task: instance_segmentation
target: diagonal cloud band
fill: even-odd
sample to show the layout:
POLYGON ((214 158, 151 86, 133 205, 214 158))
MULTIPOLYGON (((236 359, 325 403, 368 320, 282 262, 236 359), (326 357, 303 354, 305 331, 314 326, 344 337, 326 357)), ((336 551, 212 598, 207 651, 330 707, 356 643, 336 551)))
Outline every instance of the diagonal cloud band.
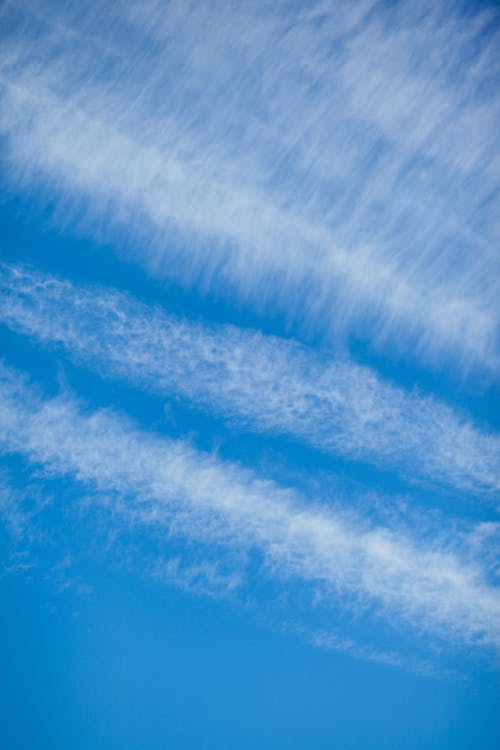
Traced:
POLYGON ((432 397, 405 391, 383 381, 371 370, 318 353, 290 341, 231 326, 203 325, 179 319, 160 309, 145 306, 124 293, 112 289, 82 287, 22 266, 0 265, 0 322, 48 346, 62 346, 71 359, 107 377, 120 378, 160 396, 179 396, 236 424, 238 428, 289 436, 324 452, 370 463, 378 467, 396 469, 407 478, 437 481, 461 490, 491 494, 500 488, 497 456, 500 451, 499 436, 481 431, 472 423, 432 397))
POLYGON ((465 369, 475 364, 492 371, 498 367, 496 221, 492 198, 498 190, 498 99, 492 95, 496 41, 489 14, 477 13, 464 24, 459 7, 447 14, 443 3, 424 3, 421 13, 401 2, 396 14, 379 3, 338 4, 331 10, 316 2, 306 12, 278 3, 272 13, 267 3, 116 3, 106 18, 93 2, 85 12, 49 7, 43 17, 27 4, 11 4, 20 15, 0 57, 3 109, 0 131, 5 138, 4 172, 17 186, 43 185, 51 202, 58 196, 67 221, 70 205, 85 203, 93 224, 123 226, 133 243, 114 242, 116 248, 159 277, 203 282, 254 304, 277 304, 286 316, 306 318, 345 332, 442 362, 450 357, 465 369), (459 60, 464 68, 461 87, 451 74, 459 60))
MULTIPOLYGON (((388 528, 370 527, 329 508, 308 504, 298 493, 262 479, 232 463, 201 452, 182 442, 143 432, 124 419, 106 410, 89 414, 71 398, 46 399, 18 373, 2 365, 0 407, 2 451, 20 453, 50 474, 72 477, 93 490, 97 503, 100 493, 115 493, 129 513, 134 513, 139 523, 159 523, 188 538, 238 549, 257 549, 263 557, 261 573, 321 585, 330 599, 340 606, 353 597, 381 614, 392 624, 409 623, 413 628, 445 636, 464 643, 500 644, 500 598, 496 589, 488 583, 478 564, 465 563, 456 553, 395 533, 388 528)), ((116 501, 117 514, 122 504, 116 501)))

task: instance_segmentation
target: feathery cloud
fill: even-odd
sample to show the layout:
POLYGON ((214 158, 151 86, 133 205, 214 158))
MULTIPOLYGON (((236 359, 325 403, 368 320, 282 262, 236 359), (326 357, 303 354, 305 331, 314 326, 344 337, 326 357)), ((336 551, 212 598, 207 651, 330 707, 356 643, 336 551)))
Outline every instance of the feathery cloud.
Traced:
POLYGON ((98 504, 100 493, 114 497, 114 512, 133 519, 137 524, 158 526, 191 540, 242 550, 255 550, 262 556, 259 574, 285 580, 290 579, 321 587, 331 603, 345 607, 351 599, 371 607, 392 624, 402 623, 461 642, 499 644, 500 601, 497 590, 487 582, 479 565, 464 562, 457 553, 392 532, 390 528, 372 527, 326 507, 309 504, 299 493, 258 477, 239 466, 194 449, 186 443, 143 432, 123 418, 108 411, 88 413, 71 398, 46 399, 18 373, 2 365, 0 406, 2 450, 20 453, 50 474, 72 477, 92 490, 98 504))
POLYGON ((123 228, 131 241, 114 243, 151 273, 189 283, 199 279, 228 295, 260 305, 275 305, 292 320, 305 316, 325 328, 426 357, 494 370, 498 367, 498 315, 495 286, 498 269, 494 199, 498 186, 498 121, 500 106, 494 92, 496 29, 490 12, 470 14, 465 24, 460 7, 446 11, 445 4, 399 4, 397 10, 380 5, 339 3, 333 8, 318 2, 300 10, 280 4, 161 3, 116 4, 105 14, 93 3, 86 8, 49 9, 43 17, 14 5, 12 27, 0 59, 4 106, 0 132, 6 137, 5 170, 23 185, 48 185, 51 201, 58 194, 65 213, 76 200, 80 217, 84 199, 91 219, 123 228), (459 84, 454 74, 459 60, 463 69, 459 84))
POLYGON ((499 437, 479 430, 472 422, 430 396, 408 392, 385 382, 369 369, 319 353, 289 341, 232 326, 203 325, 179 319, 158 308, 147 307, 126 294, 107 288, 85 288, 22 266, 1 265, 0 270, 0 321, 48 346, 61 346, 73 360, 108 377, 120 378, 160 396, 181 396, 198 407, 226 418, 241 429, 286 435, 326 452, 396 470, 408 478, 442 482, 460 490, 493 494, 500 486, 497 457, 500 451, 499 437))

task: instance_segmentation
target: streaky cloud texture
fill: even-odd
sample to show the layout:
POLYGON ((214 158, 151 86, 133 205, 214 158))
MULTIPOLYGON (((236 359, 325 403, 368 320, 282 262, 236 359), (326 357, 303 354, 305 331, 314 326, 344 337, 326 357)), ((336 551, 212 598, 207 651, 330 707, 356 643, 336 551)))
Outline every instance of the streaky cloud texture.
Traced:
POLYGON ((87 230, 101 236, 112 226, 125 236, 113 243, 117 250, 155 275, 214 289, 232 299, 245 299, 260 309, 278 309, 293 321, 304 319, 332 333, 368 340, 373 346, 424 358, 439 368, 450 361, 462 371, 478 367, 490 374, 498 369, 498 309, 495 286, 498 268, 495 198, 498 194, 498 122, 500 110, 496 89, 498 26, 495 12, 442 3, 313 3, 303 6, 285 3, 115 3, 105 11, 97 4, 47 7, 43 15, 31 4, 9 5, 0 66, 4 106, 1 127, 7 146, 4 162, 7 178, 22 186, 39 184, 47 201, 59 203, 61 217, 75 207, 73 222, 82 215, 82 201, 86 201, 87 230))
POLYGON ((328 453, 369 462, 379 467, 399 470, 405 477, 442 482, 462 491, 474 492, 494 498, 500 485, 498 468, 499 436, 482 432, 472 422, 432 397, 398 388, 381 380, 372 370, 311 350, 295 342, 232 326, 201 324, 179 319, 160 309, 143 305, 127 294, 111 289, 79 286, 25 267, 4 265, 0 267, 0 321, 46 345, 61 345, 72 359, 106 376, 121 378, 161 396, 183 396, 199 407, 231 420, 239 428, 287 435, 328 453))
POLYGON ((323 587, 324 595, 338 606, 347 606, 350 598, 375 607, 375 611, 393 624, 404 623, 418 629, 470 644, 499 645, 500 602, 497 590, 490 585, 477 563, 464 562, 456 553, 394 533, 389 528, 373 527, 337 511, 306 502, 296 491, 282 487, 234 464, 197 450, 188 444, 141 431, 122 417, 105 410, 89 413, 70 397, 46 399, 18 373, 2 365, 1 416, 1 440, 4 451, 24 454, 32 464, 41 465, 48 474, 70 476, 93 490, 97 504, 101 493, 114 493, 115 512, 133 516, 139 524, 159 525, 190 540, 242 550, 256 549, 262 557, 261 572, 274 577, 299 580, 323 587))
POLYGON ((500 640, 500 415, 499 404, 500 5, 494 0, 10 0, 0 5, 0 376, 0 584, 1 744, 9 749, 162 750, 169 748, 360 750, 498 750, 499 740, 497 675, 500 640))

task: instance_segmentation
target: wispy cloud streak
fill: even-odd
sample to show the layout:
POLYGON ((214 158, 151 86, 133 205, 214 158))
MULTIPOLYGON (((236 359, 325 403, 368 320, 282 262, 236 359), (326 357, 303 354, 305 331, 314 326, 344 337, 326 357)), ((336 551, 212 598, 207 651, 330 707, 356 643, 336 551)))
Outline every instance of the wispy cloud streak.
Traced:
POLYGON ((45 180, 60 194, 64 207, 85 197, 91 218, 124 227, 137 239, 124 250, 155 274, 191 282, 198 278, 229 295, 279 306, 291 319, 304 315, 334 331, 342 330, 428 357, 450 355, 464 367, 477 364, 490 369, 498 368, 496 282, 498 271, 494 198, 498 188, 498 100, 494 95, 496 31, 492 13, 462 15, 459 6, 401 3, 396 10, 379 4, 311 3, 305 10, 285 4, 161 3, 117 4, 105 16, 94 6, 54 10, 49 3, 44 18, 24 11, 5 44, 0 62, 4 107, 1 129, 7 140, 6 161, 10 175, 29 185, 45 180), (460 62, 463 69, 459 86, 455 72, 460 62))
POLYGON ((492 493, 499 489, 498 457, 500 450, 499 436, 483 432, 466 419, 432 397, 405 391, 381 380, 372 370, 313 351, 290 341, 231 326, 203 325, 176 318, 160 309, 145 306, 124 293, 107 288, 85 288, 21 266, 0 266, 0 321, 48 346, 62 346, 73 360, 108 377, 120 378, 160 396, 179 396, 190 400, 194 405, 229 420, 240 428, 289 436, 326 452, 400 471, 405 477, 442 482, 461 490, 492 493))
POLYGON ((297 493, 255 476, 237 465, 198 451, 188 444, 138 430, 130 422, 108 411, 88 413, 72 398, 45 399, 17 373, 4 366, 1 372, 1 442, 4 451, 19 452, 50 474, 72 477, 92 490, 97 503, 101 494, 114 497, 114 512, 134 517, 138 524, 158 525, 185 538, 239 550, 256 550, 262 556, 259 574, 319 585, 330 602, 341 608, 354 600, 384 616, 391 624, 402 623, 456 640, 494 645, 500 642, 500 600, 497 590, 488 583, 477 564, 465 563, 458 554, 383 528, 357 522, 340 511, 309 504, 297 493))

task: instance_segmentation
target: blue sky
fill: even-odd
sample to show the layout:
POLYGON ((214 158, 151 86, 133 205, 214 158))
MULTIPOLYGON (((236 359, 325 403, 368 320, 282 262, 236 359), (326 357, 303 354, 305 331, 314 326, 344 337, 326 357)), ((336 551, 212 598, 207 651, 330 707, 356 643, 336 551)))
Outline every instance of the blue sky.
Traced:
POLYGON ((498 593, 499 473, 498 345, 499 15, 494 3, 282 2, 26 2, 3 4, 0 61, 1 236, 0 291, 0 536, 2 745, 11 748, 467 748, 498 747, 498 648, 500 641, 500 598, 498 593))

